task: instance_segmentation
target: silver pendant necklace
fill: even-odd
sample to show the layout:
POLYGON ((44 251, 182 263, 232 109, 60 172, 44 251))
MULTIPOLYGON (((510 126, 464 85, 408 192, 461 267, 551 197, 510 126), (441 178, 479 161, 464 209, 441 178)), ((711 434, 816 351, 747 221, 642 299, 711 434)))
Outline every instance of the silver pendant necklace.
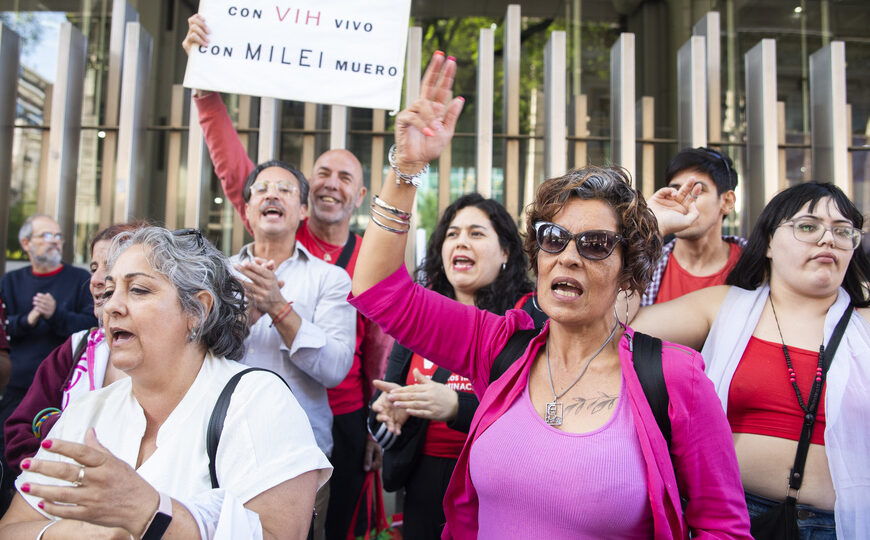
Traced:
POLYGON ((577 378, 561 393, 557 395, 554 386, 551 371, 549 355, 549 338, 546 344, 546 356, 549 384, 554 397, 553 401, 546 404, 545 420, 548 425, 553 426, 560 426, 563 422, 563 403, 559 400, 575 386, 585 374, 590 364, 612 340, 619 325, 618 319, 608 338, 602 345, 587 361, 577 378))

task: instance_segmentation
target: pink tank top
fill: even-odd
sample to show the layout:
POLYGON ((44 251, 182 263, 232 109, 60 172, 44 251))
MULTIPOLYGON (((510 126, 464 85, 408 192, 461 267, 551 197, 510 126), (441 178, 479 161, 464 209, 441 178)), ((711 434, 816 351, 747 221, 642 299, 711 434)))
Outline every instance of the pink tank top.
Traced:
POLYGON ((535 410, 530 400, 527 386, 522 395, 479 437, 470 450, 469 471, 479 499, 479 538, 545 538, 550 539, 653 538, 653 523, 643 458, 630 408, 625 396, 623 380, 617 405, 609 421, 599 429, 581 434, 563 432, 547 425, 535 410))

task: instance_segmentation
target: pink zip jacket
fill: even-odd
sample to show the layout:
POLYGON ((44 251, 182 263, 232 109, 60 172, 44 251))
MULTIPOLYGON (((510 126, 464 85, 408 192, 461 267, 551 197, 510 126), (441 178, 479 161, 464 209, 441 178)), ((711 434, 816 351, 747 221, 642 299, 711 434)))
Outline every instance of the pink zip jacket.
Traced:
MULTIPOLYGON (((633 331, 629 328, 619 341, 619 354, 628 396, 646 467, 655 538, 688 538, 690 529, 694 538, 750 538, 749 521, 729 424, 711 383, 704 373, 701 354, 688 348, 666 342, 663 347, 663 370, 670 398, 669 415, 672 425, 672 460, 633 367, 630 342, 633 331), (683 519, 680 496, 688 500, 683 519)), ((511 310, 501 316, 461 304, 413 283, 404 267, 359 296, 350 296, 349 301, 362 313, 374 321, 401 344, 447 369, 469 378, 480 400, 466 443, 459 458, 444 500, 447 523, 441 538, 476 539, 478 529, 478 499, 468 471, 469 449, 480 436, 523 392, 533 361, 546 340, 549 325, 533 340, 524 354, 491 386, 488 382, 492 362, 516 330, 532 328, 532 319, 522 310, 511 310)))

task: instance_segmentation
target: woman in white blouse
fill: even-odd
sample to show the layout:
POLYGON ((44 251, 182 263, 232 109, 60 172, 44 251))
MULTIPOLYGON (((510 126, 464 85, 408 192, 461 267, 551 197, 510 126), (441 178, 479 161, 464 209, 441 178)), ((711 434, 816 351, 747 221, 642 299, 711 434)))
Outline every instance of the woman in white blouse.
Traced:
POLYGON ((245 368, 233 360, 241 358, 246 332, 242 285, 229 273, 226 259, 194 229, 175 232, 151 226, 116 238, 110 252, 103 320, 113 365, 130 376, 72 403, 33 458, 22 462, 23 473, 16 482, 18 493, 0 524, 0 538, 197 538, 304 538, 309 528, 316 490, 327 481, 332 467, 317 446, 307 418, 287 387, 274 373, 252 372, 241 378, 230 402, 215 460, 218 489, 211 488, 205 439, 208 422, 220 391, 232 376, 245 368))

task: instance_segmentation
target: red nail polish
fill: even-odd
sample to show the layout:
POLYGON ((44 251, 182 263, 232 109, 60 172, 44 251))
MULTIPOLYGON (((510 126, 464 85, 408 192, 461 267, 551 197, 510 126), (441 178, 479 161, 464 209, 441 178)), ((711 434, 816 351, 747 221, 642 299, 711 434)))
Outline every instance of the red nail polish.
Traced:
POLYGON ((460 96, 458 96, 459 101, 460 100, 464 103, 466 101, 464 97, 460 96))
POLYGON ((28 483, 24 483, 21 487, 21 491, 28 493, 30 492, 30 484, 28 483))
POLYGON ((30 459, 27 459, 21 462, 21 468, 24 469, 29 469, 31 464, 31 463, 30 459))
POLYGON ((443 55, 445 54, 442 51, 438 50, 437 49, 434 53, 434 55, 444 56, 443 55))
POLYGON ((429 127, 425 127, 422 131, 425 135, 430 137, 434 136, 434 132, 429 127))
POLYGON ((451 61, 456 62, 456 58, 453 56, 448 56, 447 59, 447 61, 451 61))
POLYGON ((41 443, 41 446, 46 449, 50 449, 52 445, 52 440, 46 440, 41 443))
POLYGON ((44 509, 44 503, 43 501, 39 501, 37 505, 40 509, 44 509))

